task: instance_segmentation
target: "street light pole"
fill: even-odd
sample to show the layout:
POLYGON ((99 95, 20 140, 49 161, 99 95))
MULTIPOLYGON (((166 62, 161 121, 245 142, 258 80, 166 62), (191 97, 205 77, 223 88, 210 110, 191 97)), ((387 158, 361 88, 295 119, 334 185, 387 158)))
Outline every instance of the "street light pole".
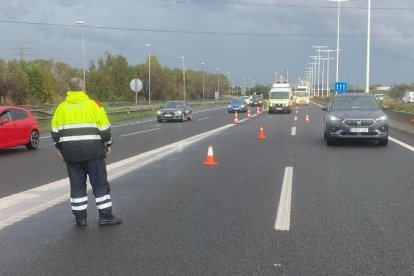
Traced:
POLYGON ((218 89, 219 90, 217 90, 219 97, 220 95, 219 91, 220 92, 219 88, 220 89, 219 74, 220 68, 217 68, 217 79, 218 87, 217 85, 218 89))
MULTIPOLYGON (((318 82, 319 75, 317 74, 318 62, 319 56, 309 56, 309 57, 314 59, 314 64, 315 68, 314 73, 314 84, 313 82, 314 97, 315 95, 315 88, 314 86, 317 85, 319 86, 319 80, 318 82)), ((318 92, 318 97, 319 95, 319 87, 316 89, 318 92)))
POLYGON ((230 78, 230 72, 227 72, 228 76, 228 91, 229 95, 231 95, 230 88, 230 81, 231 83, 230 78))
POLYGON ((151 65, 151 53, 150 49, 151 45, 152 44, 148 43, 144 45, 149 48, 148 57, 148 71, 148 100, 149 98, 148 104, 151 105, 151 65))
POLYGON ((86 68, 85 55, 84 38, 84 21, 76 21, 76 25, 77 24, 81 25, 82 33, 82 47, 83 65, 83 79, 84 85, 86 88, 86 68))
POLYGON ((367 47, 366 52, 367 50, 366 59, 366 81, 365 92, 369 93, 369 86, 370 68, 370 40, 371 34, 370 36, 371 28, 371 0, 368 0, 368 12, 367 37, 367 47))
POLYGON ((185 57, 183 56, 181 56, 182 60, 183 72, 183 92, 184 102, 186 99, 186 90, 185 83, 186 85, 185 80, 185 57))
POLYGON ((322 48, 326 48, 329 46, 312 46, 312 47, 317 49, 318 53, 318 78, 317 83, 318 87, 317 92, 318 90, 318 96, 320 96, 320 68, 321 70, 320 66, 320 62, 321 58, 320 51, 322 48))
POLYGON ((201 62, 202 67, 203 65, 202 76, 202 97, 203 101, 205 100, 204 87, 205 80, 204 77, 205 79, 204 74, 204 67, 205 63, 203 62, 201 62))
POLYGON ((347 2, 351 0, 327 0, 325 1, 336 2, 338 3, 337 16, 337 43, 336 52, 337 50, 336 59, 336 82, 338 82, 339 78, 339 50, 340 52, 339 45, 339 40, 340 34, 339 36, 340 30, 340 14, 341 2, 347 2))
POLYGON ((330 58, 330 54, 331 52, 335 52, 337 50, 319 50, 322 52, 326 52, 327 54, 327 60, 328 58, 327 67, 327 77, 326 86, 327 92, 327 96, 329 96, 330 92, 330 85, 329 87, 330 83, 330 60, 334 58, 330 58))

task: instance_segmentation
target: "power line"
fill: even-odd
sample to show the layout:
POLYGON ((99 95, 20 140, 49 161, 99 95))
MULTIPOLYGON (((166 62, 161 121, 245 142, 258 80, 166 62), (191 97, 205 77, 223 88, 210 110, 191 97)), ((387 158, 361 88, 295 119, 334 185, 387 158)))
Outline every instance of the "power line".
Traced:
MULTIPOLYGON (((84 28, 105 30, 124 31, 144 32, 163 33, 185 34, 196 35, 209 35, 232 36, 241 36, 264 37, 279 37, 283 36, 300 37, 335 37, 337 34, 325 33, 269 33, 247 32, 228 32, 206 31, 177 30, 169 29, 136 28, 102 26, 84 25, 84 28)), ((32 22, 28 21, 0 20, 0 23, 20 24, 29 25, 40 25, 47 26, 64 27, 77 28, 77 26, 75 25, 52 23, 32 22)), ((394 38, 409 38, 414 37, 414 34, 383 34, 380 33, 376 34, 371 34, 371 37, 394 38)), ((366 37, 366 34, 362 33, 360 34, 341 34, 341 37, 366 37)))
MULTIPOLYGON (((262 6, 266 7, 271 6, 275 6, 289 8, 296 8, 317 9, 337 9, 337 6, 315 5, 292 4, 274 3, 275 2, 268 3, 255 1, 255 2, 228 1, 223 1, 215 0, 217 1, 205 0, 176 0, 175 2, 178 4, 203 4, 208 5, 206 4, 221 5, 226 5, 233 6, 231 5, 244 6, 262 6)), ((414 7, 372 7, 371 10, 407 10, 414 9, 414 7)), ((340 9, 367 9, 367 7, 357 7, 359 6, 350 7, 345 6, 340 9)), ((170 0, 163 0, 168 1, 170 0)))

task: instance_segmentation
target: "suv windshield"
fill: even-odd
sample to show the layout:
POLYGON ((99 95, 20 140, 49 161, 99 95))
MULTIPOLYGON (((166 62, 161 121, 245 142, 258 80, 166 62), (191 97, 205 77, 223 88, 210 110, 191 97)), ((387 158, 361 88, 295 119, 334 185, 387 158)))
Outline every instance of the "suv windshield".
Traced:
POLYGON ((363 96, 348 96, 346 97, 337 97, 333 99, 331 107, 332 110, 350 110, 348 109, 355 110, 376 110, 380 108, 377 101, 373 97, 363 96))
POLYGON ((269 98, 272 99, 289 99, 289 92, 270 92, 269 98))

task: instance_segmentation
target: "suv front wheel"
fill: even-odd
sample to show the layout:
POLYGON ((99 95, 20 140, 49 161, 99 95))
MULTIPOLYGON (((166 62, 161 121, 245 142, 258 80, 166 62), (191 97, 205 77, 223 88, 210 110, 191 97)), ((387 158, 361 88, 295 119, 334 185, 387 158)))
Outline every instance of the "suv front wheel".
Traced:
POLYGON ((379 139, 378 141, 379 145, 386 146, 388 143, 388 137, 387 137, 383 139, 379 139))

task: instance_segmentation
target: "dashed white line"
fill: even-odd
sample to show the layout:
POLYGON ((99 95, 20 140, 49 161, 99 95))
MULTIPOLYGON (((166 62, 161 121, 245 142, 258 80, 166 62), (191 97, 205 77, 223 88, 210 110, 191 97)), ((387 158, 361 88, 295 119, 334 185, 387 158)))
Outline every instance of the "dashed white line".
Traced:
POLYGON ((284 176, 281 193, 278 207, 276 220, 274 226, 275 230, 285 231, 289 231, 290 229, 291 202, 292 194, 292 185, 293 171, 293 167, 286 167, 285 169, 284 176))
POLYGON ((295 116, 294 119, 294 121, 297 121, 297 116, 295 116))
POLYGON ((209 117, 203 117, 205 118, 201 118, 196 121, 201 121, 206 120, 211 118, 209 117))
POLYGON ((120 135, 120 137, 130 136, 133 135, 140 134, 153 131, 161 129, 159 128, 153 128, 155 129, 151 129, 143 131, 131 133, 123 135, 120 135))
POLYGON ((293 136, 297 135, 296 134, 296 127, 292 127, 291 134, 293 136))

